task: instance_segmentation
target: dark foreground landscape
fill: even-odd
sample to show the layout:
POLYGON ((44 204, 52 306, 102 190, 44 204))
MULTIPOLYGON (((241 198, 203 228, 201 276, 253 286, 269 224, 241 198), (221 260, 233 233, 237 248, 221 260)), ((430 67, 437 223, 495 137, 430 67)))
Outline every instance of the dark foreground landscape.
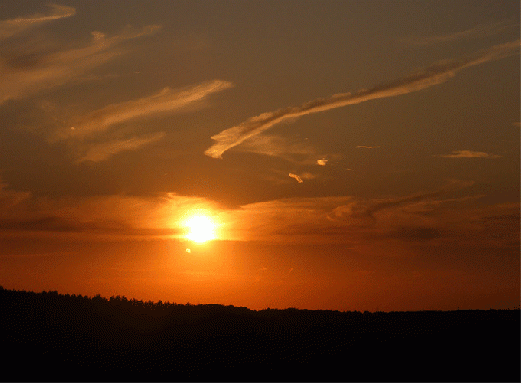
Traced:
POLYGON ((3 381, 242 381, 520 381, 520 310, 475 310, 372 313, 288 309, 255 311, 240 307, 216 305, 186 305, 145 302, 119 297, 107 298, 7 290, 0 288, 0 343, 4 352, 2 367, 3 381))

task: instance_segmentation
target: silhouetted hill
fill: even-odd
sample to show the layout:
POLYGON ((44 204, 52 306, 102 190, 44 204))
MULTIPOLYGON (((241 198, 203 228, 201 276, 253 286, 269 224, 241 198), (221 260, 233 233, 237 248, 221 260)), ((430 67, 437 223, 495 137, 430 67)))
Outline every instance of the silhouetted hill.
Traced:
POLYGON ((91 297, 59 294, 55 291, 39 293, 0 289, 0 342, 4 351, 2 372, 3 380, 32 381, 173 381, 177 380, 216 381, 520 381, 520 310, 475 310, 372 313, 288 309, 282 310, 271 309, 256 311, 243 307, 216 305, 187 305, 145 302, 118 296, 107 299, 100 296, 91 297))

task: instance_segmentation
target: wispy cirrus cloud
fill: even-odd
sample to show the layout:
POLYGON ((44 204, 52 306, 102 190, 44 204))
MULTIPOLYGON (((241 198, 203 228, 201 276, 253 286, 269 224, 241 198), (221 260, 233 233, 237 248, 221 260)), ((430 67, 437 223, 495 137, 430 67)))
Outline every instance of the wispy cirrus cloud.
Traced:
POLYGON ((63 51, 46 53, 30 51, 25 52, 11 51, 9 47, 3 49, 0 58, 0 104, 12 99, 19 99, 34 95, 42 90, 62 85, 105 63, 111 59, 123 53, 123 50, 115 48, 122 42, 140 37, 154 35, 161 27, 156 25, 150 25, 138 30, 128 27, 120 33, 111 37, 106 37, 102 32, 92 32, 92 40, 87 46, 63 51))
POLYGON ((232 83, 227 81, 215 80, 210 82, 206 82, 198 85, 182 89, 172 89, 167 87, 152 95, 135 100, 132 100, 110 105, 92 112, 79 118, 77 122, 71 122, 71 126, 59 132, 57 137, 62 139, 71 137, 80 138, 93 135, 104 131, 117 124, 130 120, 144 117, 165 112, 179 111, 204 99, 212 93, 218 92, 233 87, 232 83))
POLYGON ((420 72, 389 83, 353 93, 336 94, 328 98, 322 98, 311 101, 297 107, 291 107, 269 112, 253 117, 238 125, 221 132, 211 137, 216 142, 205 151, 206 155, 213 158, 222 158, 222 154, 228 150, 254 137, 280 123, 289 119, 295 119, 305 115, 321 112, 349 105, 357 104, 366 101, 396 96, 418 91, 443 83, 453 77, 461 70, 484 63, 513 55, 519 47, 521 41, 517 40, 498 45, 457 61, 446 61, 432 65, 420 72))
POLYGON ((457 150, 451 152, 453 153, 444 155, 439 155, 439 157, 448 158, 486 158, 491 159, 496 158, 500 158, 501 156, 484 152, 473 151, 469 150, 457 150))
POLYGON ((68 139, 68 143, 73 149, 77 164, 87 162, 99 162, 104 161, 117 154, 125 151, 138 150, 145 146, 156 142, 167 135, 163 131, 152 134, 142 134, 136 133, 132 136, 125 132, 126 137, 121 138, 122 129, 106 132, 117 125, 134 119, 145 118, 161 113, 171 112, 182 112, 203 101, 211 94, 234 86, 230 82, 217 80, 197 85, 181 89, 165 88, 159 92, 152 95, 138 99, 110 105, 87 114, 78 118, 67 126, 56 132, 50 139, 52 141, 68 139))
MULTIPOLYGON (((248 152, 265 155, 272 157, 281 158, 289 162, 300 164, 322 164, 317 161, 322 161, 324 165, 327 162, 325 153, 318 154, 315 148, 306 141, 300 141, 290 138, 276 135, 262 134, 252 140, 248 140, 243 143, 238 150, 242 152, 248 152)), ((329 156, 338 157, 338 155, 326 155, 329 156)))
POLYGON ((49 4, 48 6, 53 10, 48 14, 41 14, 39 13, 17 18, 0 21, 0 40, 19 34, 29 29, 40 26, 48 22, 75 15, 76 11, 75 8, 67 6, 53 4, 49 4))
POLYGON ((159 140, 165 136, 165 132, 158 132, 158 133, 133 137, 125 139, 111 140, 111 141, 98 144, 93 144, 88 147, 85 152, 75 163, 80 163, 89 161, 94 162, 98 162, 106 160, 112 156, 121 152, 126 151, 136 150, 146 145, 150 144, 159 140))
POLYGON ((445 43, 491 36, 499 34, 509 29, 518 28, 520 25, 509 20, 504 20, 499 22, 488 24, 481 24, 465 30, 438 36, 415 36, 403 39, 405 43, 418 46, 424 46, 445 43))

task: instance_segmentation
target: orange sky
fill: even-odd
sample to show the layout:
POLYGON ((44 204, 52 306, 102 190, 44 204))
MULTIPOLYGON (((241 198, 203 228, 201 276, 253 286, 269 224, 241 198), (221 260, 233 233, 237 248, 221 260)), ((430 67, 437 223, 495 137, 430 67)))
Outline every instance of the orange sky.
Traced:
POLYGON ((5 288, 107 296, 116 295, 181 303, 223 303, 253 308, 286 307, 350 310, 481 309, 519 307, 520 277, 520 147, 519 2, 471 1, 379 2, 377 6, 362 1, 208 2, 133 1, 112 3, 19 1, 0 5, 0 284, 5 288), (188 219, 201 214, 215 223, 213 240, 199 244, 189 240, 188 219))

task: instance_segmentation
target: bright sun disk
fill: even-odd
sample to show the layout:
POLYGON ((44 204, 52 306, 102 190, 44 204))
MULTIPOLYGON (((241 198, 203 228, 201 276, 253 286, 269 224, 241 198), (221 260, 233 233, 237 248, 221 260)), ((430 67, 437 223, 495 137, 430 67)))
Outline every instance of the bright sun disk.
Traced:
POLYGON ((215 224, 210 217, 206 216, 198 215, 199 216, 194 216, 188 219, 185 224, 189 230, 188 234, 186 236, 189 240, 200 243, 215 239, 215 224))

